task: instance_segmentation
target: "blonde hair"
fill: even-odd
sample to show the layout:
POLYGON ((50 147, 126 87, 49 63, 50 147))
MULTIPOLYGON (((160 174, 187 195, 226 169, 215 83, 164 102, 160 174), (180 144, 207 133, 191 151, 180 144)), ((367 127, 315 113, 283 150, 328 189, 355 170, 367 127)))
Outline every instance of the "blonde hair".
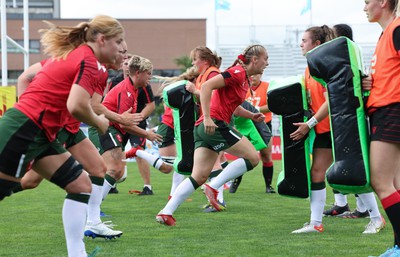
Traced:
POLYGON ((395 8, 396 12, 396 16, 399 17, 400 17, 400 2, 397 1, 399 0, 396 0, 396 2, 397 8, 395 8))
POLYGON ((162 92, 165 87, 175 82, 183 80, 187 80, 192 82, 196 81, 195 80, 199 75, 199 74, 195 66, 188 68, 186 71, 178 76, 172 77, 153 76, 154 78, 159 80, 163 82, 158 90, 158 93, 162 92))
POLYGON ((129 74, 134 75, 137 71, 141 72, 148 71, 152 72, 153 68, 151 61, 143 57, 137 55, 133 55, 129 60, 128 65, 129 74))
POLYGON ((240 64, 242 66, 246 73, 246 78, 248 82, 249 86, 250 84, 250 82, 247 69, 246 66, 247 65, 250 63, 251 59, 253 56, 258 57, 262 54, 266 52, 266 48, 264 46, 257 44, 253 45, 251 45, 246 48, 237 58, 234 62, 228 69, 238 64, 240 64))
POLYGON ((244 65, 246 65, 250 63, 252 57, 254 56, 258 57, 259 56, 263 53, 266 52, 266 48, 264 46, 257 44, 253 45, 248 46, 244 51, 243 51, 229 68, 234 66, 238 64, 238 63, 244 67, 244 65))
POLYGON ((119 21, 109 16, 103 15, 98 15, 88 22, 83 22, 74 27, 68 26, 58 26, 48 21, 44 21, 50 28, 38 30, 42 34, 41 43, 42 44, 44 53, 56 59, 65 59, 70 52, 79 46, 87 42, 95 42, 97 38, 98 34, 103 34, 108 39, 124 33, 124 30, 119 21))

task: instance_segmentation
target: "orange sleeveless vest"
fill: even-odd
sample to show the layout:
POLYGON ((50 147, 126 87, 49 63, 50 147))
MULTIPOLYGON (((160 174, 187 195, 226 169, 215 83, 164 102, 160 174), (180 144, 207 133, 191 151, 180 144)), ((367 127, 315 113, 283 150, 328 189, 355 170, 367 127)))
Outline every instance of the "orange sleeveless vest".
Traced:
POLYGON ((400 18, 396 18, 383 32, 378 42, 371 64, 372 88, 367 103, 367 108, 387 106, 393 103, 400 102, 400 57, 394 46, 393 39, 393 33, 396 28, 400 26, 400 18))

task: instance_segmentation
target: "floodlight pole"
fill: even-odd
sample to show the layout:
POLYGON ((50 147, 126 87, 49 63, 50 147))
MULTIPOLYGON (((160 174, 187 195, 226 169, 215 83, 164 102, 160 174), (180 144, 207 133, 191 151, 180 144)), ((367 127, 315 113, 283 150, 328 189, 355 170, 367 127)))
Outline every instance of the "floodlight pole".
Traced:
POLYGON ((29 33, 29 0, 23 0, 23 20, 24 40, 24 52, 23 50, 24 56, 24 70, 25 70, 30 66, 29 44, 29 38, 30 40, 29 33))
POLYGON ((7 55, 7 32, 6 7, 6 0, 0 0, 1 2, 1 30, 1 38, 2 66, 2 81, 1 85, 3 86, 7 86, 8 84, 8 76, 7 55))

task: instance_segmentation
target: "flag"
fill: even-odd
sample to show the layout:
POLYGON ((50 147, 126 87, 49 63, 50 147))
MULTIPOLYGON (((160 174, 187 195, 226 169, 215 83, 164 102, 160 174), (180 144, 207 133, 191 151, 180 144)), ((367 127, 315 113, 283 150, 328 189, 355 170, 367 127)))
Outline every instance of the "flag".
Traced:
POLYGON ((302 8, 300 16, 301 15, 302 15, 309 11, 311 11, 311 0, 306 0, 305 6, 302 8))
POLYGON ((218 10, 228 10, 230 9, 230 5, 229 1, 225 0, 215 0, 215 9, 218 10))

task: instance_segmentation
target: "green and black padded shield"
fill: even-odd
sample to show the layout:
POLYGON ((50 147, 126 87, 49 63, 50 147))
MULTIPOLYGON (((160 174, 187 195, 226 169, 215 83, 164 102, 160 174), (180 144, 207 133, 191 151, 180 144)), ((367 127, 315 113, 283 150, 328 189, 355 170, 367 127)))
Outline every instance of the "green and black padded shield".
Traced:
POLYGON ((311 76, 326 86, 329 98, 329 109, 331 125, 331 131, 333 147, 334 162, 327 172, 327 180, 331 187, 338 191, 345 193, 364 193, 372 191, 370 184, 369 157, 369 142, 367 121, 364 110, 361 79, 363 70, 362 60, 359 47, 352 41, 344 37, 339 37, 320 46, 309 52, 306 56, 311 76))
POLYGON ((301 76, 287 78, 282 80, 271 81, 268 91, 268 107, 273 113, 279 115, 280 119, 280 123, 282 158, 282 170, 278 176, 277 187, 278 193, 282 195, 303 198, 308 198, 310 193, 310 150, 309 137, 307 136, 298 141, 294 141, 290 138, 290 134, 294 132, 298 128, 292 123, 308 121, 309 115, 308 107, 305 90, 304 81, 301 76))
POLYGON ((174 168, 179 174, 190 175, 193 168, 194 144, 194 134, 193 136, 194 124, 198 117, 198 109, 193 95, 185 89, 186 80, 182 80, 174 83, 164 88, 163 92, 163 96, 165 104, 172 109, 174 124, 174 131, 177 156, 174 162, 174 168))

